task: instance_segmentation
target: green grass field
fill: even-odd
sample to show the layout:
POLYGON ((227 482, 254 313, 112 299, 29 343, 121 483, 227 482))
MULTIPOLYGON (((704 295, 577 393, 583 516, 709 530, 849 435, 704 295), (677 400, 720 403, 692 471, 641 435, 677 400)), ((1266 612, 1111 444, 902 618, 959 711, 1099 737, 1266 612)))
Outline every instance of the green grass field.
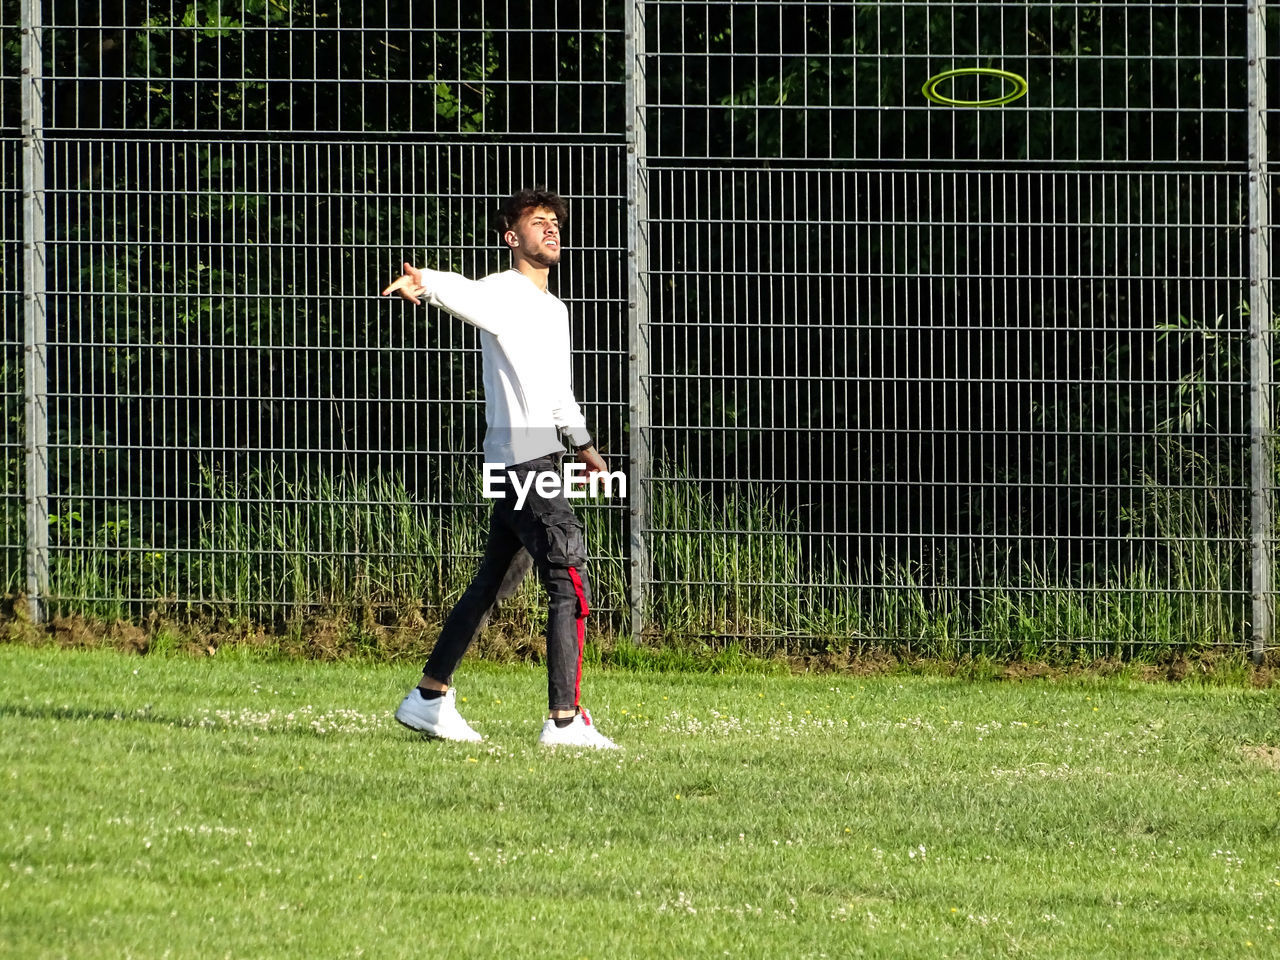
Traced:
POLYGON ((490 739, 477 747, 421 741, 390 718, 416 667, 110 654, 0 645, 0 845, 0 956, 17 958, 402 957, 622 958, 627 957, 1263 957, 1280 955, 1280 750, 1277 694, 1238 686, 1155 685, 1120 679, 969 683, 940 677, 733 675, 592 671, 583 698, 622 753, 551 755, 536 748, 546 676, 537 668, 467 663, 458 681, 464 714, 490 739))

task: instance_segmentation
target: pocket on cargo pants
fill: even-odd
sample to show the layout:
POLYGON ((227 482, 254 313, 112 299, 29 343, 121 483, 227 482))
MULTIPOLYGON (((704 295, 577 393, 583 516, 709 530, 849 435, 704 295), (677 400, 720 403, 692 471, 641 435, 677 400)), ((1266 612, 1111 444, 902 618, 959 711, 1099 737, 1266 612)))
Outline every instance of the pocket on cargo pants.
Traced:
POLYGON ((542 512, 537 513, 537 522, 544 552, 545 563, 553 570, 570 570, 578 574, 571 578, 574 582, 577 599, 577 616, 581 618, 587 616, 589 605, 589 597, 585 569, 588 559, 584 527, 568 509, 542 512))
POLYGON ((538 520, 542 528, 547 562, 554 566, 567 567, 577 567, 585 565, 587 558, 585 535, 582 525, 576 518, 566 518, 554 515, 539 515, 538 520))

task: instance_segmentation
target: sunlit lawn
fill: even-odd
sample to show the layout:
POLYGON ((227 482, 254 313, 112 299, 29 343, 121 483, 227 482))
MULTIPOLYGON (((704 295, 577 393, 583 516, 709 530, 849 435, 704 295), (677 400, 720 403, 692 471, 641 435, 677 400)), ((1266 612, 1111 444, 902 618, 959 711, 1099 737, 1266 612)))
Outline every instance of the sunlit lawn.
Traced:
POLYGON ((0 869, 0 956, 9 957, 848 957, 1263 957, 1280 955, 1280 777, 1268 746, 1280 744, 1276 694, 1270 691, 1098 681, 966 682, 924 677, 707 675, 597 671, 587 676, 585 701, 622 753, 550 754, 533 745, 541 722, 546 675, 534 668, 466 664, 459 678, 462 711, 489 740, 477 747, 427 742, 395 725, 389 713, 413 678, 413 667, 130 656, 0 646, 0 782, 4 782, 0 869))

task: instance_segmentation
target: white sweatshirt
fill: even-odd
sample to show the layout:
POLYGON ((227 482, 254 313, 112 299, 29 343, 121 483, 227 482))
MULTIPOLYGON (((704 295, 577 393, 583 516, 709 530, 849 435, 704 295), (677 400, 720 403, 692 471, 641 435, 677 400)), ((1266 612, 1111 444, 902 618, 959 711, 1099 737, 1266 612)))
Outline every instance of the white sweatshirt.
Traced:
POLYGON ((573 393, 568 312, 562 301, 513 268, 475 281, 455 273, 423 269, 424 300, 480 329, 487 432, 484 442, 485 462, 508 466, 564 450, 563 433, 575 447, 591 442, 585 419, 573 393))

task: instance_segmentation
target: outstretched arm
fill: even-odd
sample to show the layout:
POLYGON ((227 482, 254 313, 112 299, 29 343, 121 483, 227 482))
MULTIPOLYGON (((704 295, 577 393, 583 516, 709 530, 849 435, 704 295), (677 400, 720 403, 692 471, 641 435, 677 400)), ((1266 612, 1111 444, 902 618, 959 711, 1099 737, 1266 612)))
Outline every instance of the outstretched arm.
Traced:
POLYGON ((505 308, 490 284, 469 279, 456 273, 417 268, 406 262, 403 266, 404 273, 381 292, 384 297, 396 292, 416 306, 425 301, 483 330, 499 336, 511 319, 511 311, 505 308))

